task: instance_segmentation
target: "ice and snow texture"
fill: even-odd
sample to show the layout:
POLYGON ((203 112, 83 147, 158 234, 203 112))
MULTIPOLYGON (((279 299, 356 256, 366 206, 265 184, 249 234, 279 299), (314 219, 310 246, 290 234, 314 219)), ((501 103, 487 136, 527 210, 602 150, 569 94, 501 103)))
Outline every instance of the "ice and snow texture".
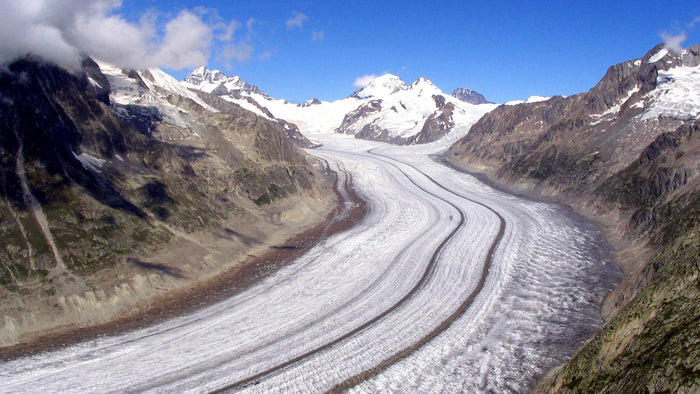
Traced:
POLYGON ((650 108, 642 115, 642 120, 652 119, 660 117, 670 117, 685 120, 691 120, 700 118, 700 66, 694 67, 687 67, 684 66, 672 68, 667 71, 659 71, 657 81, 657 88, 648 94, 648 98, 651 102, 650 108))
POLYGON ((599 324, 598 305, 616 275, 595 232, 565 215, 554 206, 526 201, 494 191, 471 177, 431 161, 426 155, 441 147, 437 144, 412 148, 385 145, 327 134, 318 136, 327 146, 313 152, 352 174, 357 188, 370 205, 369 214, 358 226, 328 239, 291 264, 245 292, 203 310, 144 329, 90 341, 58 351, 4 363, 0 373, 0 385, 7 391, 207 391, 233 384, 311 351, 310 355, 244 388, 254 392, 323 391, 379 363, 418 341, 447 318, 476 288, 487 254, 499 230, 498 212, 505 220, 505 232, 497 248, 483 288, 465 314, 426 346, 356 388, 357 392, 394 389, 418 391, 524 390, 545 369, 565 360, 575 344, 599 324), (456 229, 454 236, 447 241, 425 286, 388 315, 328 349, 324 345, 362 325, 393 306, 419 281, 437 247, 456 229), (414 165, 443 185, 444 189, 404 162, 414 165), (466 217, 460 228, 460 214, 466 217))

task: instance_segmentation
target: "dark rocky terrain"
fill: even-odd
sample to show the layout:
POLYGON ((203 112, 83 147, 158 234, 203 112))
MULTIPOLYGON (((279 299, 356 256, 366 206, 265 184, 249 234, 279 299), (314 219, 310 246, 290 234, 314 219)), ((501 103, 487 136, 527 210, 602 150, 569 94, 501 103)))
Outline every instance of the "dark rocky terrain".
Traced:
POLYGON ((212 95, 202 95, 217 111, 207 110, 190 98, 159 88, 150 73, 124 70, 124 78, 144 103, 120 104, 109 100, 114 87, 91 59, 84 60, 82 70, 73 71, 29 59, 21 59, 0 72, 0 238, 0 290, 4 304, 5 325, 0 343, 9 344, 21 339, 21 333, 63 324, 60 316, 72 314, 77 325, 90 325, 142 307, 133 306, 156 292, 153 275, 178 281, 177 286, 197 280, 197 269, 203 275, 224 269, 254 246, 262 245, 277 234, 277 243, 326 217, 330 209, 331 192, 329 174, 290 140, 292 127, 268 120, 212 95), (201 242, 203 231, 227 236, 233 246, 227 262, 199 261, 185 266, 185 259, 153 262, 148 257, 179 244, 201 242), (293 217, 294 225, 286 226, 287 217, 293 217), (315 207, 315 212, 298 211, 315 207))
POLYGON ((660 73, 677 66, 696 67, 700 59, 700 46, 688 48, 682 56, 671 52, 660 60, 655 57, 664 48, 657 46, 642 58, 612 66, 601 81, 588 92, 568 97, 555 97, 547 101, 499 107, 482 118, 464 139, 455 144, 445 155, 452 164, 471 172, 485 174, 493 183, 512 191, 545 198, 572 206, 575 210, 605 226, 608 239, 617 249, 618 262, 627 274, 621 285, 609 296, 603 308, 606 324, 567 365, 552 374, 538 389, 544 392, 636 392, 640 391, 697 392, 700 388, 700 342, 697 323, 700 319, 700 177, 700 123, 691 116, 644 116, 654 105, 653 92, 665 81, 660 73))
POLYGON ((477 92, 470 89, 464 88, 456 88, 450 95, 456 98, 465 102, 476 105, 488 103, 485 97, 481 94, 477 92))

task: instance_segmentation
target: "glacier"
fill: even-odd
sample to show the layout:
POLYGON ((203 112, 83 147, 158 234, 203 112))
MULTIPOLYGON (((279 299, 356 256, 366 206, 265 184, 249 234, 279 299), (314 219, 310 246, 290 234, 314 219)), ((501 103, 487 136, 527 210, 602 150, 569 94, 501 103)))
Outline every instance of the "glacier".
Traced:
POLYGON ((51 352, 3 362, 0 381, 4 391, 85 392, 207 392, 218 390, 261 392, 300 392, 347 388, 354 392, 395 391, 524 391, 549 368, 566 361, 580 343, 600 325, 599 304, 621 277, 601 234, 560 207, 508 195, 435 161, 432 156, 444 150, 448 140, 420 146, 395 146, 326 133, 308 135, 324 145, 307 152, 326 161, 342 177, 351 178, 357 192, 368 202, 368 214, 357 226, 329 237, 292 263, 235 296, 195 312, 145 328, 87 341, 51 352))

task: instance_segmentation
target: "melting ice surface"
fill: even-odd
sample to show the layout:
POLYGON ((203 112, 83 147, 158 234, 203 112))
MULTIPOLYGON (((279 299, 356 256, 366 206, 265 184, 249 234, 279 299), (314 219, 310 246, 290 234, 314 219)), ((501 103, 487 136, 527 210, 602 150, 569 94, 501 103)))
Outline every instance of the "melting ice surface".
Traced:
POLYGON ((545 370, 567 360, 579 342, 600 325, 599 303, 620 277, 598 232, 554 206, 520 199, 494 190, 473 178, 430 160, 429 154, 444 148, 440 144, 418 147, 396 147, 339 136, 317 135, 324 147, 309 152, 328 161, 342 178, 351 176, 358 191, 368 201, 369 213, 359 225, 327 239, 305 255, 244 292, 210 307, 140 330, 86 342, 57 351, 3 363, 0 369, 0 386, 6 391, 74 391, 117 392, 130 391, 203 392, 222 388, 258 392, 320 391, 330 389, 381 364, 386 364, 378 374, 370 374, 351 390, 358 392, 389 391, 435 392, 440 391, 526 391, 545 370), (394 356, 411 347, 416 349, 395 360, 394 356), (454 314, 469 299, 465 313, 454 314))

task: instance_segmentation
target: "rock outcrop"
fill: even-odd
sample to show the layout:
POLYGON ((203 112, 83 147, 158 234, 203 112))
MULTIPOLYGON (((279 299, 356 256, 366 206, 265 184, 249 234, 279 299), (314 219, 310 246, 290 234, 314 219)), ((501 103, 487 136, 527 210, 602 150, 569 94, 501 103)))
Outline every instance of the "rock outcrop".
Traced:
POLYGON ((476 105, 484 104, 488 103, 485 97, 481 94, 475 91, 469 89, 463 88, 456 88, 450 95, 464 102, 476 105))

